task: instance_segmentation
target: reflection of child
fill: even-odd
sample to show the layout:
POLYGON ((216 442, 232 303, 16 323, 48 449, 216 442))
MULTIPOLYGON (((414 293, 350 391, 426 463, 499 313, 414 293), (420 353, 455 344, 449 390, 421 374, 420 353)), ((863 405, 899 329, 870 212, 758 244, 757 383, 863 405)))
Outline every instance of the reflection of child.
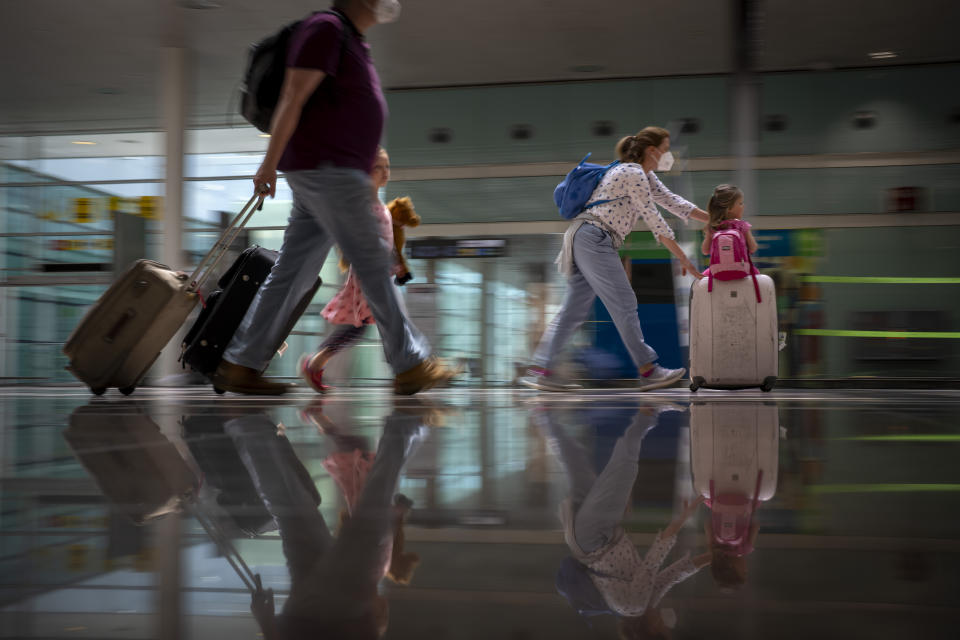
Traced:
POLYGON ((705 522, 705 531, 711 557, 711 572, 715 583, 722 592, 729 593, 739 588, 745 584, 747 579, 747 569, 746 556, 753 551, 759 528, 755 522, 751 522, 746 539, 739 544, 727 544, 718 540, 714 534, 710 519, 705 522))
MULTIPOLYGON (((320 432, 333 439, 338 449, 321 462, 342 492, 347 507, 340 512, 340 529, 344 527, 353 515, 375 459, 375 453, 371 451, 366 438, 345 434, 323 413, 321 404, 313 404, 302 413, 302 417, 313 423, 320 432)), ((409 584, 420 559, 419 554, 404 551, 405 537, 403 529, 406 518, 413 506, 413 502, 403 494, 396 494, 392 510, 393 541, 390 548, 383 548, 384 562, 384 575, 397 584, 409 584)))
POLYGON ((757 252, 757 244, 751 232, 751 225, 742 219, 744 208, 744 199, 741 190, 733 185, 722 184, 715 188, 708 205, 708 211, 710 219, 704 229, 705 236, 701 248, 703 255, 710 255, 713 236, 716 231, 724 229, 735 229, 741 233, 751 254, 757 252))
MULTIPOLYGON (((346 281, 341 289, 328 303, 321 312, 322 317, 337 327, 315 354, 303 356, 298 367, 302 376, 315 391, 322 393, 330 390, 330 386, 324 384, 322 378, 325 365, 336 353, 350 347, 362 337, 367 326, 375 322, 354 271, 345 260, 341 259, 341 269, 349 272, 346 281)), ((397 278, 396 283, 401 286, 412 278, 402 254, 403 226, 416 227, 420 221, 408 198, 400 198, 385 206, 375 194, 374 207, 379 225, 378 234, 394 256, 394 266, 391 272, 397 278)), ((386 150, 380 147, 371 174, 372 185, 375 190, 385 187, 390 178, 390 161, 386 150)))

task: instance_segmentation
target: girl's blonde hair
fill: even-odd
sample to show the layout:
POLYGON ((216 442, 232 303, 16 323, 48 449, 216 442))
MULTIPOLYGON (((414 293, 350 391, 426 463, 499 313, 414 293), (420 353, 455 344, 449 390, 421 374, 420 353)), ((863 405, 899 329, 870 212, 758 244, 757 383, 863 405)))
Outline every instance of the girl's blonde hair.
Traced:
POLYGON ((721 184, 715 188, 714 192, 708 203, 709 223, 710 228, 715 229, 719 229, 727 219, 726 216, 729 209, 743 196, 742 192, 737 186, 728 184, 721 184))
POLYGON ((641 130, 638 134, 622 138, 617 144, 615 150, 615 155, 621 162, 638 164, 642 162, 645 150, 650 146, 659 147, 665 139, 670 137, 669 131, 660 127, 650 126, 641 130))
POLYGON ((722 548, 714 547, 711 550, 711 572, 715 583, 722 593, 732 593, 744 585, 747 579, 747 565, 745 557, 739 557, 722 548))

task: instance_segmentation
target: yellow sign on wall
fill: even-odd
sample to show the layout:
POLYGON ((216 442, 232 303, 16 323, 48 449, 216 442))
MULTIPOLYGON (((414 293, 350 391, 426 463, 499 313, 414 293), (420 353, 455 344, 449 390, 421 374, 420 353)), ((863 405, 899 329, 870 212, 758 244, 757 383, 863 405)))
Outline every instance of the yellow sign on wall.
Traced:
POLYGON ((141 217, 152 220, 160 218, 162 209, 162 198, 159 196, 141 196, 138 201, 139 209, 138 213, 141 217))
POLYGON ((73 222, 80 223, 89 223, 94 221, 94 198, 75 198, 73 201, 73 222))
MULTIPOLYGON (((90 197, 71 198, 71 209, 66 220, 76 223, 92 223, 100 220, 113 219, 117 213, 126 213, 140 216, 147 219, 154 220, 162 218, 163 197, 159 196, 143 196, 132 198, 114 196, 94 198, 90 197)), ((57 219, 56 212, 50 211, 37 216, 44 219, 57 219)))

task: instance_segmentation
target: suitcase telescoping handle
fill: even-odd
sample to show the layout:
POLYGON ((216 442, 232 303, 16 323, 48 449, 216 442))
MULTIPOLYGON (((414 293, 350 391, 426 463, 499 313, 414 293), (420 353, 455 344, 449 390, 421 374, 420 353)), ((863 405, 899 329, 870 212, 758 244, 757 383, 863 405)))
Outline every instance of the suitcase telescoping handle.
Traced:
POLYGON ((263 592, 262 582, 259 574, 254 574, 231 542, 224 534, 208 517, 202 510, 194 504, 187 506, 187 512, 196 519, 252 594, 255 595, 259 592, 263 592))
POLYGON ((187 291, 196 293, 213 272, 240 232, 246 225, 255 212, 262 209, 267 192, 262 191, 255 193, 222 233, 213 247, 203 258, 189 277, 187 291))

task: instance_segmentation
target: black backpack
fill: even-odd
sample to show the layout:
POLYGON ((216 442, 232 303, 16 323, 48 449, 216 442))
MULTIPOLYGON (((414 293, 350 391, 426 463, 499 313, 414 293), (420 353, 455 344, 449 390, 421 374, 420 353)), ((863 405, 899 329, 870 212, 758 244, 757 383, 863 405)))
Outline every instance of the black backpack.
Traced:
MULTIPOLYGON (((243 83, 241 87, 240 106, 241 115, 251 124, 264 133, 269 133, 273 114, 279 101, 286 68, 286 59, 290 38, 303 20, 299 20, 285 26, 278 32, 251 45, 243 83)), ((336 15, 343 25, 340 50, 342 55, 350 27, 339 12, 333 10, 324 12, 336 15)))

